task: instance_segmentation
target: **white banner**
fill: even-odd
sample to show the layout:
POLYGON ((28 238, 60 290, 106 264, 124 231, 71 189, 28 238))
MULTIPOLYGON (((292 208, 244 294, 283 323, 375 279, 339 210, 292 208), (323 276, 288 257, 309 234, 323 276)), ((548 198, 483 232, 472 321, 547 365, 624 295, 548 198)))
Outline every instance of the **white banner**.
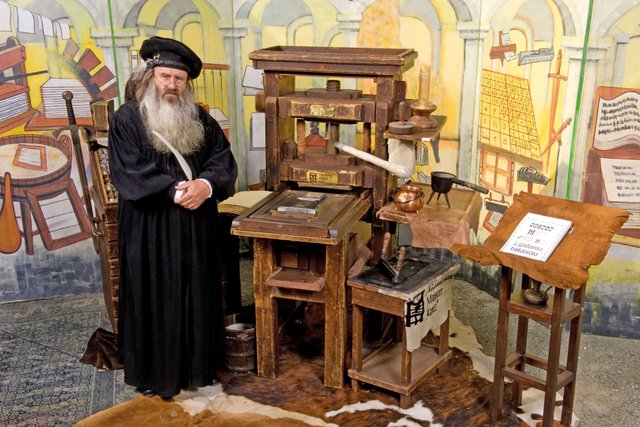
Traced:
POLYGON ((441 282, 434 284, 421 292, 405 303, 405 322, 407 345, 407 351, 413 351, 419 348, 422 340, 430 330, 435 331, 446 320, 451 306, 453 279, 449 278, 441 282))

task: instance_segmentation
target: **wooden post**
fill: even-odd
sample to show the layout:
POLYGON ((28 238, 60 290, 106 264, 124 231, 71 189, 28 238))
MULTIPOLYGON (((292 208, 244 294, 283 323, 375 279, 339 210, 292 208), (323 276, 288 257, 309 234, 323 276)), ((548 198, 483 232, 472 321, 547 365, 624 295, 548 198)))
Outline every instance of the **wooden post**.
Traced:
POLYGON ((497 421, 501 418, 504 394, 504 375, 503 370, 505 366, 507 346, 507 335, 509 319, 509 314, 507 310, 507 306, 511 293, 510 286, 511 268, 502 265, 502 271, 499 286, 499 301, 498 322, 496 334, 496 342, 493 389, 493 400, 491 410, 491 421, 497 421))
POLYGON ((277 377, 279 366, 279 347, 277 302, 272 296, 272 287, 266 285, 266 280, 272 273, 274 269, 273 240, 255 238, 254 243, 254 294, 256 318, 256 335, 257 375, 272 378, 277 377))
POLYGON ((347 268, 347 235, 336 245, 326 245, 325 283, 325 319, 324 356, 325 360, 324 375, 324 383, 326 387, 341 389, 344 385, 344 373, 346 361, 346 339, 347 311, 346 290, 347 268))
POLYGON ((297 156, 299 160, 304 160, 306 141, 306 123, 304 119, 299 118, 297 121, 296 139, 297 143, 297 156))

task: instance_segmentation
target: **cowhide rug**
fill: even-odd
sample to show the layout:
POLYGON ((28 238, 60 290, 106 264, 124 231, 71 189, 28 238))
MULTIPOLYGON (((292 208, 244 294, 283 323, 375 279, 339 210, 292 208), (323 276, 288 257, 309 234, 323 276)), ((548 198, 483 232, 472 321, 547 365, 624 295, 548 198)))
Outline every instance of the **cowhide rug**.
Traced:
MULTIPOLYGON (((452 315, 450 327, 450 344, 453 349, 453 357, 442 374, 435 374, 424 381, 413 393, 413 406, 407 409, 400 409, 397 394, 362 383, 362 390, 356 393, 351 390, 348 377, 344 390, 325 389, 322 382, 323 370, 323 355, 314 355, 315 346, 311 343, 307 347, 289 336, 283 339, 281 352, 279 377, 272 379, 262 378, 252 374, 238 375, 227 372, 219 372, 220 384, 191 391, 184 391, 169 402, 156 397, 151 398, 139 397, 96 414, 78 423, 82 427, 125 425, 146 426, 192 425, 203 426, 305 426, 309 425, 374 426, 517 426, 536 425, 542 415, 543 393, 536 390, 525 390, 523 406, 515 409, 505 405, 504 416, 500 423, 492 424, 490 420, 493 368, 493 358, 484 355, 472 329, 464 325, 452 315)), ((507 383, 504 396, 510 396, 511 386, 507 383)), ((556 419, 560 418, 558 407, 556 419)))
POLYGON ((276 408, 258 404, 240 396, 227 396, 222 391, 222 387, 218 385, 201 388, 196 391, 182 393, 172 401, 164 401, 159 396, 149 397, 138 396, 132 400, 103 411, 77 423, 77 427, 114 426, 155 427, 172 426, 202 426, 247 427, 269 426, 278 427, 320 426, 331 425, 307 415, 294 413, 276 408))

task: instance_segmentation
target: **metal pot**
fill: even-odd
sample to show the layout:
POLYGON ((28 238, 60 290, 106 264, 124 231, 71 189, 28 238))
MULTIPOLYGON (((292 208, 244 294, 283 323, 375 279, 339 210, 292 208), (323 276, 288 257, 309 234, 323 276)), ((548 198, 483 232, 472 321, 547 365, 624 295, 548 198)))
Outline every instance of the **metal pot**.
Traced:
POLYGON ((485 194, 489 193, 488 189, 479 185, 461 180, 451 173, 439 171, 435 171, 431 173, 431 187, 434 192, 446 194, 450 191, 454 183, 467 187, 485 194))
POLYGON ((402 184, 396 187, 393 192, 392 195, 396 208, 406 212, 415 212, 421 209, 424 204, 424 197, 425 195, 421 187, 416 185, 402 184))

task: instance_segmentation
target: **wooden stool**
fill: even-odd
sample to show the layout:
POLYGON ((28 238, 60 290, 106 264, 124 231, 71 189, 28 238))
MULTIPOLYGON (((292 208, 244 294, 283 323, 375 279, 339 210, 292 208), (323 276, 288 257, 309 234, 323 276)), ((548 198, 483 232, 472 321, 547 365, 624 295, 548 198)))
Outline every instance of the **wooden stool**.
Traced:
MULTIPOLYGON (((566 426, 571 425, 573 403, 585 290, 585 285, 574 291, 573 301, 569 301, 563 288, 554 287, 554 294, 550 297, 546 305, 535 305, 525 302, 520 291, 511 293, 511 268, 503 266, 499 292, 499 307, 495 359, 493 401, 491 417, 495 421, 499 420, 502 414, 504 391, 504 379, 509 378, 514 382, 511 402, 515 407, 522 405, 522 386, 532 387, 544 391, 544 404, 542 426, 549 427, 553 425, 556 394, 559 389, 564 388, 561 423, 566 426), (548 325, 550 336, 548 355, 547 359, 527 353, 526 350, 529 319, 548 325), (508 322, 510 312, 518 315, 518 325, 515 352, 507 355, 508 322), (570 321, 570 331, 566 365, 559 365, 563 324, 570 321), (546 371, 546 378, 542 379, 524 372, 527 364, 546 371)), ((528 287, 529 277, 523 274, 523 290, 528 287)))
POLYGON ((348 370, 354 392, 359 390, 359 380, 400 394, 400 406, 405 409, 411 405, 411 393, 430 373, 441 367, 453 356, 448 346, 450 297, 454 274, 459 270, 460 266, 454 263, 447 263, 427 258, 405 260, 399 284, 393 284, 373 268, 346 282, 352 289, 353 325, 352 358, 352 368, 348 370), (439 325, 431 321, 437 311, 441 314, 445 311, 445 319, 440 325, 439 346, 435 349, 421 342, 414 352, 408 350, 407 327, 402 327, 402 343, 388 343, 375 351, 363 360, 362 354, 363 342, 363 308, 376 310, 393 315, 406 326, 409 324, 411 328, 423 326, 418 336, 420 342, 431 328, 439 325))

